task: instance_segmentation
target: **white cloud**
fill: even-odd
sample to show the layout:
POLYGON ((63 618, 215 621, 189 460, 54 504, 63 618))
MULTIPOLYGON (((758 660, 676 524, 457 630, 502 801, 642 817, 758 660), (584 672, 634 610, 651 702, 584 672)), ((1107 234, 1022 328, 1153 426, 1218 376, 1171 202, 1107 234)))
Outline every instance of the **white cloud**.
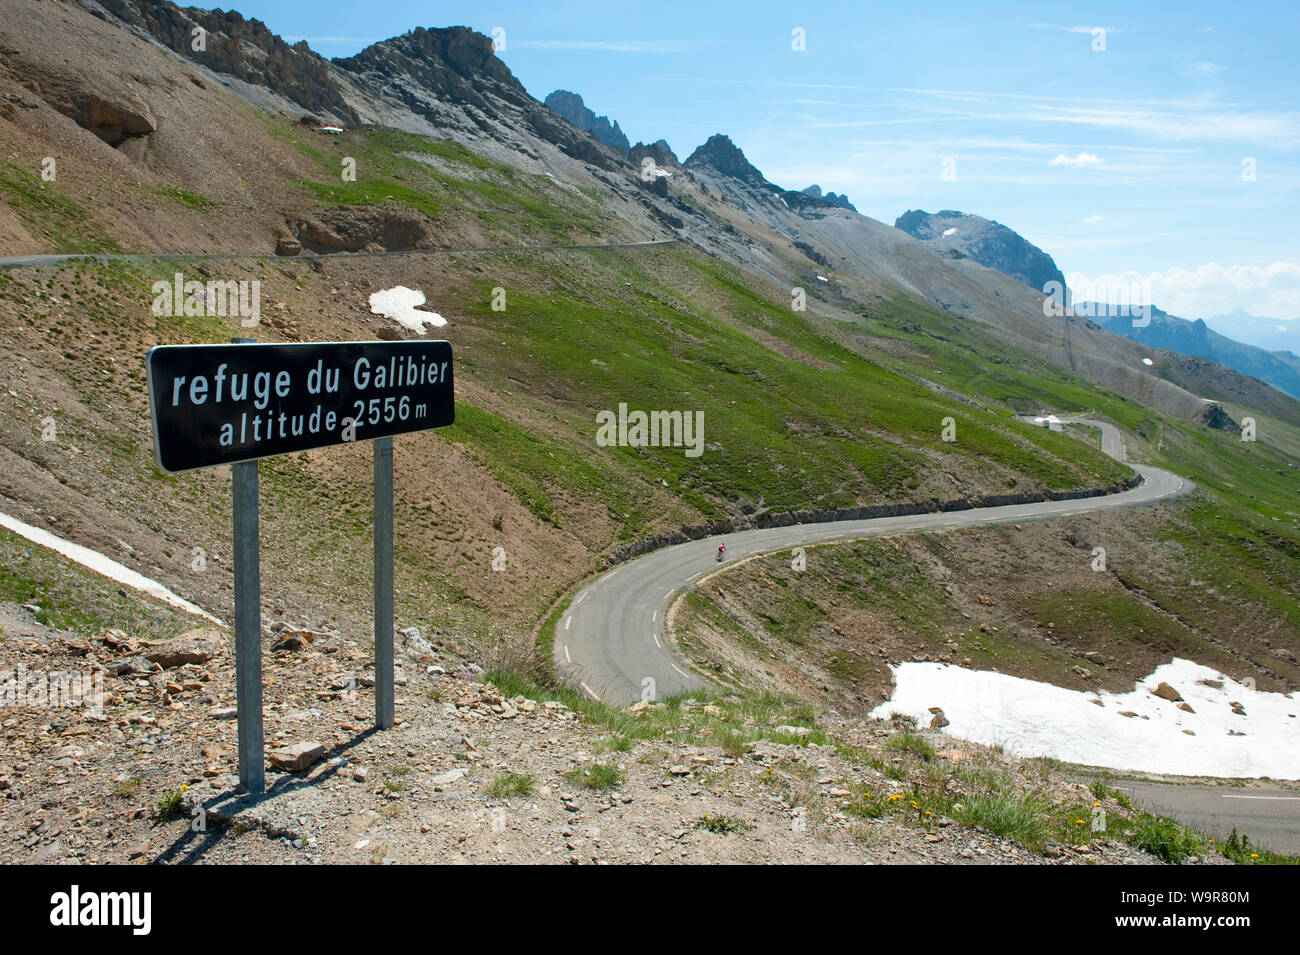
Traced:
POLYGON ((1083 224, 1092 224, 1103 220, 1103 217, 1100 215, 1090 215, 1092 216, 1085 217, 1082 221, 1083 224))
POLYGON ((1071 156, 1061 153, 1049 161, 1048 166, 1065 166, 1076 168, 1099 165, 1105 162, 1102 158, 1093 153, 1081 152, 1071 156))
POLYGON ((1192 269, 1178 267, 1144 274, 1134 270, 1091 278, 1078 273, 1067 274, 1067 283, 1072 289, 1091 285, 1132 287, 1139 285, 1150 289, 1151 303, 1177 316, 1192 319, 1225 314, 1241 307, 1254 315, 1274 316, 1281 318, 1300 317, 1300 262, 1276 262, 1267 266, 1235 265, 1225 267, 1212 262, 1192 269))

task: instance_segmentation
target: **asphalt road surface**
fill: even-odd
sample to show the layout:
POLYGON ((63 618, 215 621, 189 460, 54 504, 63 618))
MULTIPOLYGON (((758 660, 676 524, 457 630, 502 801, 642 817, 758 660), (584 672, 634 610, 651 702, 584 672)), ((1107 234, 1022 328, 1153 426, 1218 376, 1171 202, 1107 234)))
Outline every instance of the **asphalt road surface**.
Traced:
POLYGON ((525 245, 505 247, 460 247, 374 252, 342 252, 323 254, 305 253, 297 257, 285 256, 270 252, 258 253, 109 253, 37 254, 0 256, 0 269, 49 266, 75 259, 86 259, 100 261, 201 260, 287 259, 298 258, 305 260, 393 257, 453 252, 547 251, 572 251, 590 249, 634 248, 676 244, 682 240, 673 238, 608 244, 562 245, 525 245))
MULTIPOLYGON (((939 531, 988 523, 1024 522, 1154 502, 1188 492, 1193 484, 1169 472, 1142 465, 1131 465, 1145 480, 1132 490, 1098 497, 851 521, 840 521, 751 530, 693 541, 655 551, 613 569, 581 589, 557 624, 553 649, 558 670, 591 697, 614 703, 630 703, 642 698, 644 687, 656 698, 701 687, 706 681, 671 650, 664 635, 664 618, 675 596, 704 576, 746 557, 810 544, 925 531, 939 531), (721 564, 715 561, 716 545, 725 539, 728 559, 721 564)), ((1103 450, 1122 461, 1124 455, 1120 433, 1111 425, 1078 419, 1062 420, 1101 427, 1103 450)))
POLYGON ((1235 829, 1249 836, 1252 843, 1281 853, 1300 855, 1300 790, 1258 786, 1235 788, 1220 786, 1131 782, 1113 787, 1130 795, 1135 804, 1158 814, 1174 818, 1203 832, 1221 842, 1235 829))

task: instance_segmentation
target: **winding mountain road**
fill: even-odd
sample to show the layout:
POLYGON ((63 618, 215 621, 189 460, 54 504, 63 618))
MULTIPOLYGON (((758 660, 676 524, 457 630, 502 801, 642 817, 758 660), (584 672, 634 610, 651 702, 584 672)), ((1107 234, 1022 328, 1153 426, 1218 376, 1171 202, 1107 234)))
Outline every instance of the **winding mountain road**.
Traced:
MULTIPOLYGON (((558 672, 593 698, 612 703, 630 703, 642 698, 643 687, 652 687, 654 698, 703 687, 706 681, 672 650, 664 633, 665 617, 676 595, 706 575, 754 555, 812 544, 925 531, 939 531, 988 523, 1023 522, 1150 503, 1187 493, 1194 485, 1169 472, 1144 465, 1131 465, 1144 480, 1131 490, 1096 497, 859 520, 839 521, 748 530, 726 535, 727 559, 722 565, 714 560, 719 537, 695 540, 658 550, 616 567, 580 589, 556 626, 554 652, 558 672)), ((1063 423, 1096 426, 1102 431, 1101 449, 1121 461, 1125 456, 1121 433, 1111 424, 1083 419, 1062 419, 1063 423)))

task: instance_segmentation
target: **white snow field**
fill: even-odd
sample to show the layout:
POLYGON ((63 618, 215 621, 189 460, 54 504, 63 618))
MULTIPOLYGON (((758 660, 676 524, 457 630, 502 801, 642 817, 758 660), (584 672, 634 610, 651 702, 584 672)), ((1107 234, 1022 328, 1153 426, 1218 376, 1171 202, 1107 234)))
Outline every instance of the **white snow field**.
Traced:
POLYGON ((63 539, 44 530, 27 524, 6 514, 0 513, 0 525, 35 543, 61 554, 103 576, 148 594, 171 605, 222 626, 223 622, 196 605, 180 597, 159 583, 138 573, 96 551, 63 539))
POLYGON ((1003 674, 929 662, 907 662, 894 667, 895 692, 871 714, 882 719, 896 713, 912 716, 921 727, 930 725, 930 707, 941 707, 950 724, 943 731, 970 742, 1003 746, 1006 752, 1021 756, 1046 756, 1083 765, 1181 775, 1244 778, 1300 779, 1300 695, 1262 692, 1190 660, 1174 658, 1124 694, 1072 690, 1003 674), (1152 694, 1161 681, 1170 684, 1194 713, 1152 694), (1244 715, 1234 713, 1231 703, 1239 703, 1244 715))

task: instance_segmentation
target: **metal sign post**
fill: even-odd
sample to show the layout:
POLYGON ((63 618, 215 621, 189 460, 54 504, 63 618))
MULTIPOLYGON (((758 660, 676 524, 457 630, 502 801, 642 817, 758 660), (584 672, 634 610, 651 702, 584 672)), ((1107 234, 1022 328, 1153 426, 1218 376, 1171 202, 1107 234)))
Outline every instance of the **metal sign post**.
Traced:
POLYGON ((393 503, 393 438, 385 437, 375 441, 373 446, 374 498, 374 594, 375 700, 376 726, 381 729, 392 728, 395 720, 394 696, 394 584, 393 503))
POLYGON ((263 726, 261 664, 260 576, 258 493, 258 462, 235 463, 232 469, 236 680, 239 770, 240 784, 250 793, 262 792, 264 785, 263 726))
MULTIPOLYGON (((234 575, 237 734, 240 785, 249 793, 258 793, 264 790, 264 746, 261 659, 259 501, 259 466, 257 460, 232 464, 232 528, 234 575)), ((232 339, 237 344, 255 343, 253 339, 232 339)))
POLYGON ((167 473, 226 464, 232 465, 232 491, 238 751, 240 785, 249 793, 261 793, 265 787, 261 640, 258 459, 360 440, 374 440, 374 559, 375 723, 382 730, 395 724, 394 651, 393 435, 447 426, 455 422, 451 345, 444 341, 365 342, 259 345, 250 339, 235 339, 233 345, 160 346, 150 350, 147 365, 155 451, 158 464, 167 473))

